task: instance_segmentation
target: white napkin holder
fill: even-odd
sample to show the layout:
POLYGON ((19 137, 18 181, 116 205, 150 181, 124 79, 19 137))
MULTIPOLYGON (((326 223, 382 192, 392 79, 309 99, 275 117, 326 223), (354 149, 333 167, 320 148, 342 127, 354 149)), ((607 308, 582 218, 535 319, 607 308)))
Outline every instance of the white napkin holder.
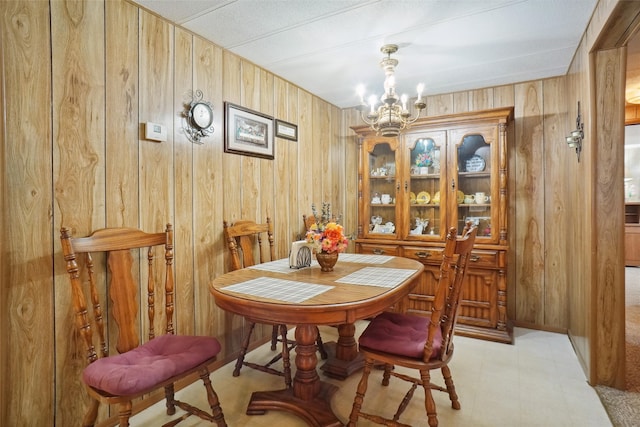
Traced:
POLYGON ((289 259, 290 268, 294 268, 298 269, 306 267, 310 267, 312 259, 312 254, 310 244, 304 240, 292 242, 290 254, 289 259))

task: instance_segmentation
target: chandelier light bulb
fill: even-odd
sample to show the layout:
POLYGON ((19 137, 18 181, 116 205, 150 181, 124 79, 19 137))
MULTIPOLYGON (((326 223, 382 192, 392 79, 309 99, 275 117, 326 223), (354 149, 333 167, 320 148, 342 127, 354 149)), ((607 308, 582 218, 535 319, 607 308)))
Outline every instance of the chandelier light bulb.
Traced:
POLYGON ((375 106, 377 99, 376 95, 370 95, 369 98, 369 102, 371 110, 372 115, 373 114, 375 109, 375 106))

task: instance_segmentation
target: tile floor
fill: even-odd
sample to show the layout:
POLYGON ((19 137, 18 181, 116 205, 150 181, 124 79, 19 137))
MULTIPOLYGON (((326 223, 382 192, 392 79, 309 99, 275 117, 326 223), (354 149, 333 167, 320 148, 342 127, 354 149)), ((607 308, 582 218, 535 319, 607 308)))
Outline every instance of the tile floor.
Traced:
MULTIPOLYGON (((451 409, 447 394, 434 391, 440 426, 483 426, 560 427, 611 426, 609 419, 594 389, 588 383, 566 335, 516 328, 514 346, 455 336, 456 351, 450 366, 462 408, 458 411, 451 409)), ((294 416, 278 411, 270 411, 260 416, 246 416, 245 411, 251 391, 282 388, 282 378, 243 368, 241 375, 235 378, 231 375, 233 364, 229 364, 214 372, 212 380, 219 397, 229 426, 304 426, 304 422, 294 416)), ((374 372, 370 378, 365 407, 377 406, 395 412, 395 406, 389 409, 387 403, 389 396, 403 396, 406 391, 404 382, 392 379, 390 387, 375 393, 382 372, 374 372)), ((334 411, 343 422, 347 421, 360 374, 356 373, 344 382, 327 379, 321 374, 322 379, 336 384, 341 387, 332 400, 334 411)), ((419 388, 401 420, 413 426, 427 426, 422 393, 419 388)), ((131 419, 131 426, 158 426, 165 420, 163 401, 131 419)), ((194 403, 206 409, 206 397, 200 381, 177 393, 178 398, 190 399, 194 403)), ((337 339, 336 329, 329 327, 321 327, 322 338, 327 342, 337 339)), ((196 417, 190 417, 179 426, 208 425, 196 417)), ((252 358, 270 352, 266 344, 251 353, 252 358)), ((367 323, 361 321, 357 326, 360 331, 367 323)), ((438 381, 442 378, 438 372, 432 376, 438 381)), ((357 425, 368 426, 370 422, 362 421, 357 425)))

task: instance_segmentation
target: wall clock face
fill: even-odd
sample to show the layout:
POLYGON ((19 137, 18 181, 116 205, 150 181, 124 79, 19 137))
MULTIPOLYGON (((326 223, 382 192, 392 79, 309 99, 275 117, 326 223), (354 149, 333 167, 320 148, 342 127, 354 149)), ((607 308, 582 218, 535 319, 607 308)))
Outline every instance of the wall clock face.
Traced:
POLYGON ((203 95, 202 91, 198 90, 191 94, 192 100, 190 103, 184 105, 185 109, 182 114, 183 125, 182 130, 192 143, 203 144, 202 139, 208 136, 214 132, 213 123, 213 107, 210 102, 203 100, 203 95))
POLYGON ((209 128, 212 124, 213 120, 213 113, 211 107, 207 103, 199 102, 193 105, 191 109, 191 115, 194 126, 201 130, 209 128))

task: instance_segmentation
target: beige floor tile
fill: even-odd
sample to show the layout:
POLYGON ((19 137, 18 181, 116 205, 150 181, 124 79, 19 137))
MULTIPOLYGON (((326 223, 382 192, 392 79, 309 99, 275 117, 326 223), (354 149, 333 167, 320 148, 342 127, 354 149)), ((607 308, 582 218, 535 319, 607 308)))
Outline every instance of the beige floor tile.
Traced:
MULTIPOLYGON (((612 426, 594 390, 588 384, 566 335, 516 328, 514 346, 463 337, 455 337, 456 352, 450 366, 462 409, 453 411, 446 393, 434 392, 440 425, 447 427, 502 427, 555 427, 588 426, 603 427, 612 426)), ((282 378, 244 368, 238 378, 232 377, 233 364, 229 364, 214 372, 212 380, 219 395, 228 426, 272 427, 305 426, 299 418, 279 411, 271 411, 261 416, 246 416, 245 411, 252 391, 282 388, 284 383, 282 378)), ((401 400, 407 388, 403 381, 396 380, 388 387, 380 387, 381 372, 374 372, 370 378, 365 404, 393 412, 389 402, 401 400)), ((358 372, 344 382, 328 379, 321 375, 323 379, 341 387, 331 400, 333 409, 343 422, 347 421, 360 376, 358 372)), ((141 414, 131 417, 131 427, 148 427, 160 425, 167 418, 164 414, 164 403, 160 402, 141 414)), ((401 420, 413 426, 426 426, 422 390, 418 389, 415 396, 401 420)), ((176 394, 206 409, 206 397, 201 383, 195 383, 176 394)), ((336 328, 321 327, 322 338, 327 342, 337 339, 336 328)), ((208 425, 197 418, 192 417, 179 425, 186 427, 208 425)), ((272 354, 266 345, 252 352, 251 356, 261 358, 272 354)), ((357 334, 366 326, 366 322, 358 322, 357 334)), ((358 426, 368 426, 372 424, 362 421, 358 426)), ((434 373, 434 378, 441 381, 441 375, 434 373)))

